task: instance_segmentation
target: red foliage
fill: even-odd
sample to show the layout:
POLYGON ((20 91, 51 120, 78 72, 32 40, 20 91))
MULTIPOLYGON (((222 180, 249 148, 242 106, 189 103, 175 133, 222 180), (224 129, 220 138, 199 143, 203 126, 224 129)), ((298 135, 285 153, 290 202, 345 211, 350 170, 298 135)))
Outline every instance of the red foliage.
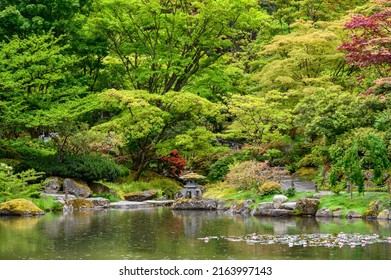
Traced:
POLYGON ((179 152, 176 150, 172 150, 169 156, 164 156, 160 158, 160 161, 163 165, 163 169, 168 173, 171 175, 179 175, 183 173, 184 169, 187 164, 185 159, 184 158, 180 156, 179 152))
MULTIPOLYGON (((355 15, 349 22, 344 25, 346 29, 361 31, 351 36, 351 41, 343 43, 339 48, 341 50, 347 51, 346 57, 346 61, 351 65, 362 67, 374 65, 387 65, 391 64, 391 11, 387 10, 373 14, 372 16, 355 15)), ((388 72, 389 69, 385 71, 388 72)))

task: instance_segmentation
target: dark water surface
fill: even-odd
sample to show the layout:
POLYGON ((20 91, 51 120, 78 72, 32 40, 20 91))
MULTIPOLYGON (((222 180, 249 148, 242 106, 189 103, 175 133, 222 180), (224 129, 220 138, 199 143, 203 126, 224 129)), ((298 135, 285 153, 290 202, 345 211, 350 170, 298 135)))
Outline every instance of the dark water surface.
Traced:
POLYGON ((317 233, 341 233, 377 234, 383 237, 391 236, 391 225, 389 221, 349 221, 344 219, 322 220, 311 218, 293 218, 281 219, 235 216, 216 212, 174 211, 164 208, 137 210, 111 210, 84 212, 75 212, 67 215, 49 213, 42 217, 12 218, 0 217, 0 259, 16 260, 27 259, 100 260, 109 260, 142 259, 146 260, 163 259, 177 260, 184 259, 208 260, 212 259, 225 260, 230 259, 245 260, 261 259, 298 260, 320 259, 331 260, 339 259, 354 260, 361 259, 366 260, 391 259, 391 243, 368 244, 364 247, 308 247, 298 246, 290 247, 285 244, 250 244, 243 241, 234 242, 223 239, 211 239, 206 243, 202 238, 209 236, 243 236, 254 233, 259 234, 291 235, 317 233))

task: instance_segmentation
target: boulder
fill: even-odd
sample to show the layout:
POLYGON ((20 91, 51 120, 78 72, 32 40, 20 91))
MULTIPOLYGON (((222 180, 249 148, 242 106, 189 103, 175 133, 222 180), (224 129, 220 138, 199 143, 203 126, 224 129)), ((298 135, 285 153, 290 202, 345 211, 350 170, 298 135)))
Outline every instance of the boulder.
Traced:
POLYGON ((342 216, 342 212, 343 208, 342 207, 338 207, 333 211, 332 212, 332 217, 336 217, 340 218, 342 216))
POLYGON ((90 201, 85 198, 74 198, 76 199, 72 199, 68 200, 67 206, 71 206, 72 209, 83 210, 91 210, 94 208, 94 204, 90 201))
POLYGON ((259 210, 266 209, 274 209, 274 204, 271 202, 263 202, 259 203, 257 207, 259 210))
POLYGON ((251 211, 251 205, 256 201, 252 199, 247 199, 249 200, 242 201, 238 201, 233 204, 228 211, 229 213, 240 214, 249 214, 251 211))
POLYGON ((56 194, 57 192, 61 190, 64 179, 59 177, 49 177, 45 179, 44 184, 45 187, 44 192, 48 194, 56 194))
POLYGON ((92 193, 91 189, 89 187, 86 182, 79 180, 72 179, 66 178, 63 183, 64 191, 74 195, 77 197, 81 197, 85 198, 90 196, 92 193))
POLYGON ((326 208, 321 208, 323 209, 318 210, 315 215, 317 217, 325 217, 329 218, 333 217, 333 213, 330 209, 326 208))
POLYGON ((253 214, 255 216, 259 216, 276 217, 284 217, 295 216, 296 214, 294 210, 280 209, 259 209, 261 210, 254 211, 253 214))
POLYGON ((115 194, 115 191, 110 189, 110 188, 100 183, 94 182, 90 184, 89 183, 89 187, 94 194, 104 193, 105 194, 115 194))
POLYGON ((383 220, 387 219, 391 219, 391 215, 389 210, 386 209, 382 211, 378 214, 377 219, 381 219, 383 220))
POLYGON ((362 215, 359 213, 353 210, 352 210, 348 212, 345 217, 348 219, 353 219, 362 218, 362 215))
POLYGON ((132 201, 141 202, 146 200, 150 200, 156 198, 158 193, 156 190, 149 190, 140 192, 135 192, 129 193, 124 195, 124 199, 128 201, 132 201))
POLYGON ((172 209, 177 210, 217 210, 217 207, 219 203, 217 200, 213 199, 177 199, 173 204, 172 209))
POLYGON ((297 202, 287 202, 282 204, 281 203, 280 209, 290 210, 294 210, 296 207, 297 202))
POLYGON ((315 199, 303 198, 305 199, 301 199, 298 201, 297 202, 295 210, 299 215, 310 215, 314 216, 316 214, 318 205, 319 205, 320 201, 316 199, 315 199))
POLYGON ((110 208, 110 200, 105 198, 98 197, 96 198, 88 198, 86 199, 92 203, 94 208, 110 208))
POLYGON ((280 208, 281 204, 288 200, 288 197, 287 197, 283 195, 277 195, 273 197, 273 205, 275 209, 276 209, 280 208))
POLYGON ((381 204, 380 201, 375 200, 377 201, 372 201, 369 205, 367 210, 365 212, 364 211, 363 218, 368 219, 376 219, 380 211, 381 204))
POLYGON ((32 202, 28 200, 24 199, 14 199, 0 204, 0 215, 6 215, 25 216, 40 215, 44 215, 44 211, 38 207, 32 202))
POLYGON ((217 210, 227 211, 231 208, 230 207, 227 203, 227 201, 218 201, 217 204, 217 210))

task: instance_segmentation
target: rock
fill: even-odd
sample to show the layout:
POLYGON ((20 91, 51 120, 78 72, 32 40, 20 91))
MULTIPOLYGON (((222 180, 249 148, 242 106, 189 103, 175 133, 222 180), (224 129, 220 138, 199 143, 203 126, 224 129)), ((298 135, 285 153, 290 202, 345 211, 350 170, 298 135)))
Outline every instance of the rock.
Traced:
POLYGON ((147 190, 149 191, 135 192, 129 193, 124 195, 124 199, 128 201, 132 201, 141 202, 146 200, 150 200, 156 198, 158 193, 156 190, 147 190))
POLYGON ((93 208, 110 208, 110 200, 105 198, 98 197, 96 198, 87 198, 87 200, 91 202, 93 204, 93 208))
POLYGON ((94 204, 90 201, 85 198, 74 198, 76 199, 72 199, 68 200, 68 205, 71 205, 73 209, 84 210, 91 210, 94 208, 94 204))
POLYGON ((319 193, 315 193, 313 196, 314 199, 320 199, 325 196, 325 194, 319 193))
POLYGON ((341 217, 343 208, 342 207, 338 207, 333 211, 332 212, 332 217, 336 217, 340 218, 341 217))
POLYGON ((50 194, 55 194, 59 191, 61 190, 64 179, 59 177, 49 177, 45 179, 44 184, 45 187, 44 192, 50 194))
POLYGON ((296 206, 295 211, 297 211, 297 214, 302 215, 310 215, 314 216, 316 214, 318 205, 319 205, 320 201, 316 199, 311 199, 306 198, 298 200, 296 206))
POLYGON ((14 199, 0 204, 0 215, 8 215, 25 216, 40 215, 44 215, 44 211, 38 207, 32 202, 28 200, 24 199, 14 199))
POLYGON ((278 209, 281 205, 284 202, 288 200, 288 197, 287 197, 283 195, 277 195, 273 197, 273 205, 275 209, 278 209))
POLYGON ((296 207, 297 202, 287 202, 282 204, 281 203, 280 209, 290 210, 294 210, 296 207))
POLYGON ((227 211, 231 208, 230 207, 227 203, 226 201, 218 201, 217 204, 217 210, 227 211))
POLYGON ((218 201, 214 199, 179 199, 174 202, 172 209, 177 210, 217 210, 218 201))
POLYGON ((64 191, 70 193, 68 194, 73 194, 77 197, 85 197, 83 198, 89 197, 92 193, 91 189, 88 186, 85 182, 78 180, 66 178, 63 183, 64 189, 64 191))
POLYGON ((376 219, 380 211, 381 204, 380 201, 376 201, 378 200, 371 202, 368 207, 368 208, 364 213, 362 217, 366 219, 376 219))
POLYGON ((110 188, 100 183, 94 182, 90 184, 89 183, 89 187, 94 194, 104 193, 107 194, 115 194, 115 191, 110 189, 110 188))
POLYGON ((359 213, 353 210, 352 210, 348 212, 345 217, 348 219, 351 219, 362 218, 362 215, 359 213))
POLYGON ((329 218, 333 217, 333 213, 330 209, 326 208, 321 208, 323 209, 318 210, 315 215, 317 217, 329 217, 329 218))
POLYGON ((257 206, 259 210, 266 209, 274 209, 274 204, 271 202, 262 202, 257 205, 259 206, 257 206))
POLYGON ((248 214, 251 212, 251 208, 249 207, 256 201, 252 199, 247 199, 249 200, 242 201, 238 201, 233 204, 228 211, 229 213, 240 214, 248 214))
POLYGON ((254 216, 259 216, 276 217, 282 217, 295 216, 296 214, 294 210, 280 209, 261 209, 254 212, 253 213, 254 216))
POLYGON ((391 215, 389 210, 386 209, 382 211, 378 214, 377 219, 381 219, 383 220, 387 219, 391 219, 391 215))

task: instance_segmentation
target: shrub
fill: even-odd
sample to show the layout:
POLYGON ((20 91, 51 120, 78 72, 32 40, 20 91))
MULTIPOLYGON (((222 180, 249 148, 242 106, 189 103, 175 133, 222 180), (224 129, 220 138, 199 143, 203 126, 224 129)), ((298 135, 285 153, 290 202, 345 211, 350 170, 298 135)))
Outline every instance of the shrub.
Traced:
POLYGON ((296 194, 296 189, 293 187, 289 187, 288 189, 283 191, 283 194, 288 197, 294 197, 296 194))
POLYGON ((273 181, 268 181, 261 185, 261 186, 259 189, 259 193, 263 196, 275 194, 281 193, 281 185, 279 182, 273 181))
POLYGON ((28 170, 18 173, 14 173, 13 168, 3 163, 0 163, 0 202, 1 202, 16 198, 26 198, 35 197, 39 196, 40 192, 43 187, 42 183, 37 183, 37 180, 40 179, 43 174, 32 169, 28 170))
POLYGON ((226 174, 228 174, 230 168, 233 164, 242 162, 251 159, 251 157, 248 151, 244 152, 238 152, 228 155, 225 156, 220 159, 218 159, 215 163, 211 164, 209 168, 209 172, 207 176, 207 181, 210 182, 215 182, 222 181, 224 178, 226 174))
POLYGON ((267 161, 263 162, 245 161, 231 168, 229 172, 226 177, 226 180, 228 184, 237 188, 238 189, 257 189, 267 181, 279 181, 284 175, 288 175, 287 171, 281 168, 277 167, 271 167, 267 161))
POLYGON ((113 161, 106 158, 96 156, 74 155, 65 155, 62 162, 58 162, 56 155, 50 155, 48 156, 28 157, 24 157, 23 161, 17 166, 18 170, 26 170, 34 167, 38 171, 43 172, 48 176, 55 176, 75 178, 90 182, 94 181, 105 180, 113 181, 121 176, 121 171, 117 164, 113 161))

